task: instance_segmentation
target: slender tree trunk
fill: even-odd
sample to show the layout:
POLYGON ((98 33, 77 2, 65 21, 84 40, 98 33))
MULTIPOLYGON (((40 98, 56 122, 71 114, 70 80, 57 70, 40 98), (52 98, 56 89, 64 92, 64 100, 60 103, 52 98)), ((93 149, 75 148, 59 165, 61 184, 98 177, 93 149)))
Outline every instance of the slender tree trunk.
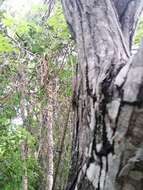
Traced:
POLYGON ((47 114, 46 112, 47 116, 47 137, 48 153, 48 165, 47 182, 47 186, 46 190, 52 190, 53 184, 54 167, 54 165, 53 158, 54 160, 53 152, 54 148, 53 135, 53 111, 54 113, 53 108, 53 95, 54 97, 53 89, 54 87, 52 81, 50 81, 48 85, 47 92, 48 97, 48 101, 47 114))
MULTIPOLYGON (((19 70, 20 77, 19 84, 19 91, 21 94, 20 108, 21 116, 23 123, 23 127, 26 131, 27 130, 27 126, 28 128, 26 121, 27 117, 26 119, 26 111, 27 111, 26 107, 26 103, 25 99, 26 95, 27 81, 26 71, 24 63, 23 62, 18 66, 20 67, 19 70)), ((26 163, 28 156, 28 151, 27 138, 25 137, 26 138, 22 141, 21 146, 21 157, 23 164, 23 168, 22 185, 22 190, 28 190, 28 174, 27 163, 26 163)))
POLYGON ((73 100, 73 105, 75 113, 75 122, 73 134, 72 157, 72 161, 67 190, 139 190, 143 190, 143 126, 142 122, 143 114, 142 99, 143 59, 143 47, 133 59, 130 55, 131 45, 137 22, 143 6, 143 0, 111 0, 62 0, 64 11, 68 24, 77 44, 79 64, 78 63, 73 100))
POLYGON ((22 177, 22 190, 28 190, 28 173, 26 165, 27 155, 27 146, 25 141, 23 141, 21 145, 21 155, 24 166, 24 173, 22 177))
MULTIPOLYGON (((52 190, 53 185, 54 167, 54 143, 53 134, 54 114, 54 104, 56 100, 57 86, 55 78, 53 78, 49 69, 48 65, 48 61, 46 57, 44 57, 41 63, 41 74, 40 72, 41 78, 41 88, 42 86, 45 92, 45 102, 47 102, 45 106, 44 107, 42 115, 42 125, 41 134, 44 134, 40 137, 42 138, 40 143, 41 151, 41 160, 44 173, 43 175, 44 179, 42 179, 42 181, 40 189, 45 190, 52 190)), ((40 151, 39 149, 38 153, 40 151)))
POLYGON ((71 105, 70 103, 69 107, 65 121, 63 127, 62 125, 63 129, 60 145, 59 148, 60 151, 57 159, 57 165, 56 165, 54 178, 52 190, 55 190, 56 188, 56 184, 58 175, 60 175, 59 172, 60 166, 62 159, 64 149, 64 145, 67 131, 69 119, 71 110, 71 105))

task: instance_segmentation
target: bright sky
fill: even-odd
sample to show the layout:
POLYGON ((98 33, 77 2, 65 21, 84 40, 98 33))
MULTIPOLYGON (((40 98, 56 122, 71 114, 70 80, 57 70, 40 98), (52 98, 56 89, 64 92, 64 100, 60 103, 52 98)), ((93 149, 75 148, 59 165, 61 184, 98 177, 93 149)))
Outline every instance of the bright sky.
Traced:
POLYGON ((33 5, 35 5, 40 4, 38 3, 42 0, 6 0, 4 3, 4 7, 5 7, 7 11, 15 15, 16 14, 21 15, 19 16, 24 16, 29 10, 30 12, 30 8, 31 9, 33 5))
MULTIPOLYGON (((5 9, 7 9, 5 10, 13 15, 13 16, 24 17, 26 13, 30 11, 32 7, 33 6, 38 4, 42 1, 40 0, 5 0, 4 4, 1 6, 5 9)), ((22 125, 23 123, 23 121, 21 117, 19 116, 16 117, 12 119, 12 124, 15 125, 22 125)))

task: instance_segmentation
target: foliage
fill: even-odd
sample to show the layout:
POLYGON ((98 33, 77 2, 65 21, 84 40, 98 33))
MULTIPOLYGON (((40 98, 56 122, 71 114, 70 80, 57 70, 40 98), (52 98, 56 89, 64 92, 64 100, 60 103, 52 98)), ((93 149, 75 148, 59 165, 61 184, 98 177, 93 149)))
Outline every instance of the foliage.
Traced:
POLYGON ((135 37, 134 41, 135 45, 139 45, 141 40, 143 37, 143 20, 142 17, 139 23, 135 37))
MULTIPOLYGON (((23 165, 23 161, 21 160, 21 156, 20 145, 22 141, 25 137, 24 133, 21 130, 21 128, 17 128, 17 129, 13 126, 8 125, 8 130, 7 134, 5 128, 2 134, 1 133, 0 152, 1 174, 0 177, 0 185, 1 189, 6 190, 12 189, 19 190, 21 189, 21 179, 23 174, 22 169, 23 165)), ((27 162, 26 164, 29 172, 28 171, 30 182, 31 180, 31 186, 37 178, 38 176, 38 163, 32 157, 28 157, 27 162)), ((29 134, 29 143, 33 143, 31 142, 30 141, 31 138, 34 138, 29 134)), ((32 186, 28 188, 31 190, 34 188, 32 186)))
MULTIPOLYGON (((15 17, 9 13, 4 13, 1 18, 2 28, 0 35, 0 136, 1 140, 0 145, 0 189, 7 190, 22 190, 22 176, 23 178, 25 167, 28 171, 29 190, 35 190, 39 188, 39 179, 41 178, 43 171, 40 162, 35 155, 37 154, 40 141, 39 127, 41 123, 40 117, 41 111, 48 102, 44 88, 41 85, 41 79, 40 72, 42 59, 46 56, 48 59, 48 67, 50 75, 50 80, 58 79, 59 88, 56 103, 58 107, 55 114, 54 121, 54 130, 55 150, 58 150, 63 130, 59 127, 63 125, 63 119, 67 116, 68 103, 72 94, 71 81, 74 73, 74 69, 76 61, 76 57, 73 43, 70 36, 62 11, 61 5, 58 1, 54 10, 50 17, 44 20, 40 19, 42 14, 46 12, 47 8, 45 5, 40 5, 36 7, 33 7, 32 11, 24 18, 15 17), (21 155, 21 142, 26 142, 28 146, 29 152, 27 159, 23 162, 21 155), (24 122, 19 123, 19 117, 21 120, 22 103, 26 113, 24 122)), ((62 164, 59 170, 63 173, 63 177, 59 176, 57 183, 57 187, 64 186, 69 167, 70 149, 69 145, 71 136, 70 137, 71 131, 68 130, 65 140, 68 148, 65 147, 64 152, 65 157, 62 160, 62 164)), ((55 157, 54 161, 56 166, 58 156, 58 152, 54 151, 55 157)))
POLYGON ((4 35, 0 34, 0 53, 6 53, 14 51, 13 50, 12 46, 8 40, 7 38, 6 40, 6 37, 4 35))

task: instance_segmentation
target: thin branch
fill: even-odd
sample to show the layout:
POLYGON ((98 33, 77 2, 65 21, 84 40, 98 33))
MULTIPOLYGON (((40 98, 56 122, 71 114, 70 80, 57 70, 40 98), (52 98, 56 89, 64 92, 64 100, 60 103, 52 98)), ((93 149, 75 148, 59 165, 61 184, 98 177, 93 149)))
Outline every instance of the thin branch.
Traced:
POLYGON ((66 120, 65 120, 63 135, 61 140, 60 149, 59 158, 58 156, 57 166, 55 170, 55 174, 53 183, 53 187, 52 190, 56 189, 55 188, 57 178, 57 174, 58 176, 60 166, 62 154, 63 153, 64 143, 67 130, 69 119, 70 114, 71 110, 71 104, 70 102, 69 106, 66 120))

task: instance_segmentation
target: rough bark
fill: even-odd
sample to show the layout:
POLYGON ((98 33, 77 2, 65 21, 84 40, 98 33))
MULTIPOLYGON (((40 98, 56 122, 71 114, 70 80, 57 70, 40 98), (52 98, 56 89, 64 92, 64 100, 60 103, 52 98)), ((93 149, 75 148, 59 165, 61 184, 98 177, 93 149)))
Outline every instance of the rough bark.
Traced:
POLYGON ((27 157, 28 155, 28 150, 27 152, 28 148, 26 142, 25 141, 21 143, 21 157, 24 164, 24 172, 22 173, 24 173, 22 177, 22 190, 28 190, 28 184, 29 186, 28 181, 28 172, 26 164, 27 157))
POLYGON ((130 58, 130 47, 138 18, 143 5, 142 1, 124 1, 96 0, 63 0, 62 2, 66 18, 72 33, 76 40, 78 52, 79 63, 77 68, 76 83, 74 91, 73 99, 75 115, 75 123, 73 135, 72 161, 67 190, 82 190, 86 189, 93 190, 122 190, 135 189, 139 190, 143 189, 142 149, 142 140, 143 134, 139 131, 143 128, 142 123, 143 112, 142 111, 142 87, 143 65, 141 57, 143 50, 141 49, 134 59, 130 58))
POLYGON ((127 44, 131 50, 132 41, 134 34, 137 23, 141 13, 142 12, 143 2, 142 0, 113 0, 114 3, 116 8, 120 24, 121 24, 121 28, 123 32, 123 34, 127 44))
POLYGON ((52 190, 53 184, 54 167, 54 157, 53 152, 54 148, 53 133, 53 95, 54 97, 53 89, 54 87, 52 82, 49 82, 48 89, 47 87, 48 102, 48 106, 46 111, 46 115, 47 123, 46 121, 47 129, 47 142, 48 148, 47 146, 48 150, 48 163, 47 180, 47 188, 44 189, 48 190, 52 190))
MULTIPOLYGON (((26 70, 25 66, 22 61, 20 61, 19 70, 20 80, 18 81, 19 85, 17 86, 19 86, 18 90, 21 94, 20 109, 21 117, 23 122, 23 126, 22 127, 26 130, 28 130, 27 121, 26 123, 27 117, 26 115, 27 111, 25 97, 27 95, 26 90, 27 92, 26 88, 27 84, 27 77, 26 70)), ((23 162, 23 168, 22 185, 22 190, 28 190, 29 184, 28 174, 27 161, 26 163, 28 156, 28 152, 27 137, 22 141, 21 146, 21 158, 23 162)))
POLYGON ((39 150, 38 152, 41 152, 41 166, 43 169, 43 177, 40 188, 42 190, 52 190, 53 186, 54 170, 54 143, 53 134, 54 114, 54 105, 56 101, 57 95, 58 85, 56 77, 53 76, 52 73, 49 68, 47 56, 46 56, 42 59, 41 64, 41 69, 40 73, 41 81, 41 87, 44 89, 45 93, 45 101, 46 105, 44 106, 41 120, 42 125, 41 132, 41 140, 39 150))
POLYGON ((59 172, 60 166, 61 163, 64 150, 64 145, 67 132, 68 125, 71 109, 71 105, 70 103, 69 108, 67 114, 67 116, 64 123, 63 128, 61 140, 60 145, 60 149, 58 150, 60 150, 57 160, 57 165, 56 165, 54 177, 52 190, 55 190, 56 186, 57 178, 59 174, 60 176, 59 172))

